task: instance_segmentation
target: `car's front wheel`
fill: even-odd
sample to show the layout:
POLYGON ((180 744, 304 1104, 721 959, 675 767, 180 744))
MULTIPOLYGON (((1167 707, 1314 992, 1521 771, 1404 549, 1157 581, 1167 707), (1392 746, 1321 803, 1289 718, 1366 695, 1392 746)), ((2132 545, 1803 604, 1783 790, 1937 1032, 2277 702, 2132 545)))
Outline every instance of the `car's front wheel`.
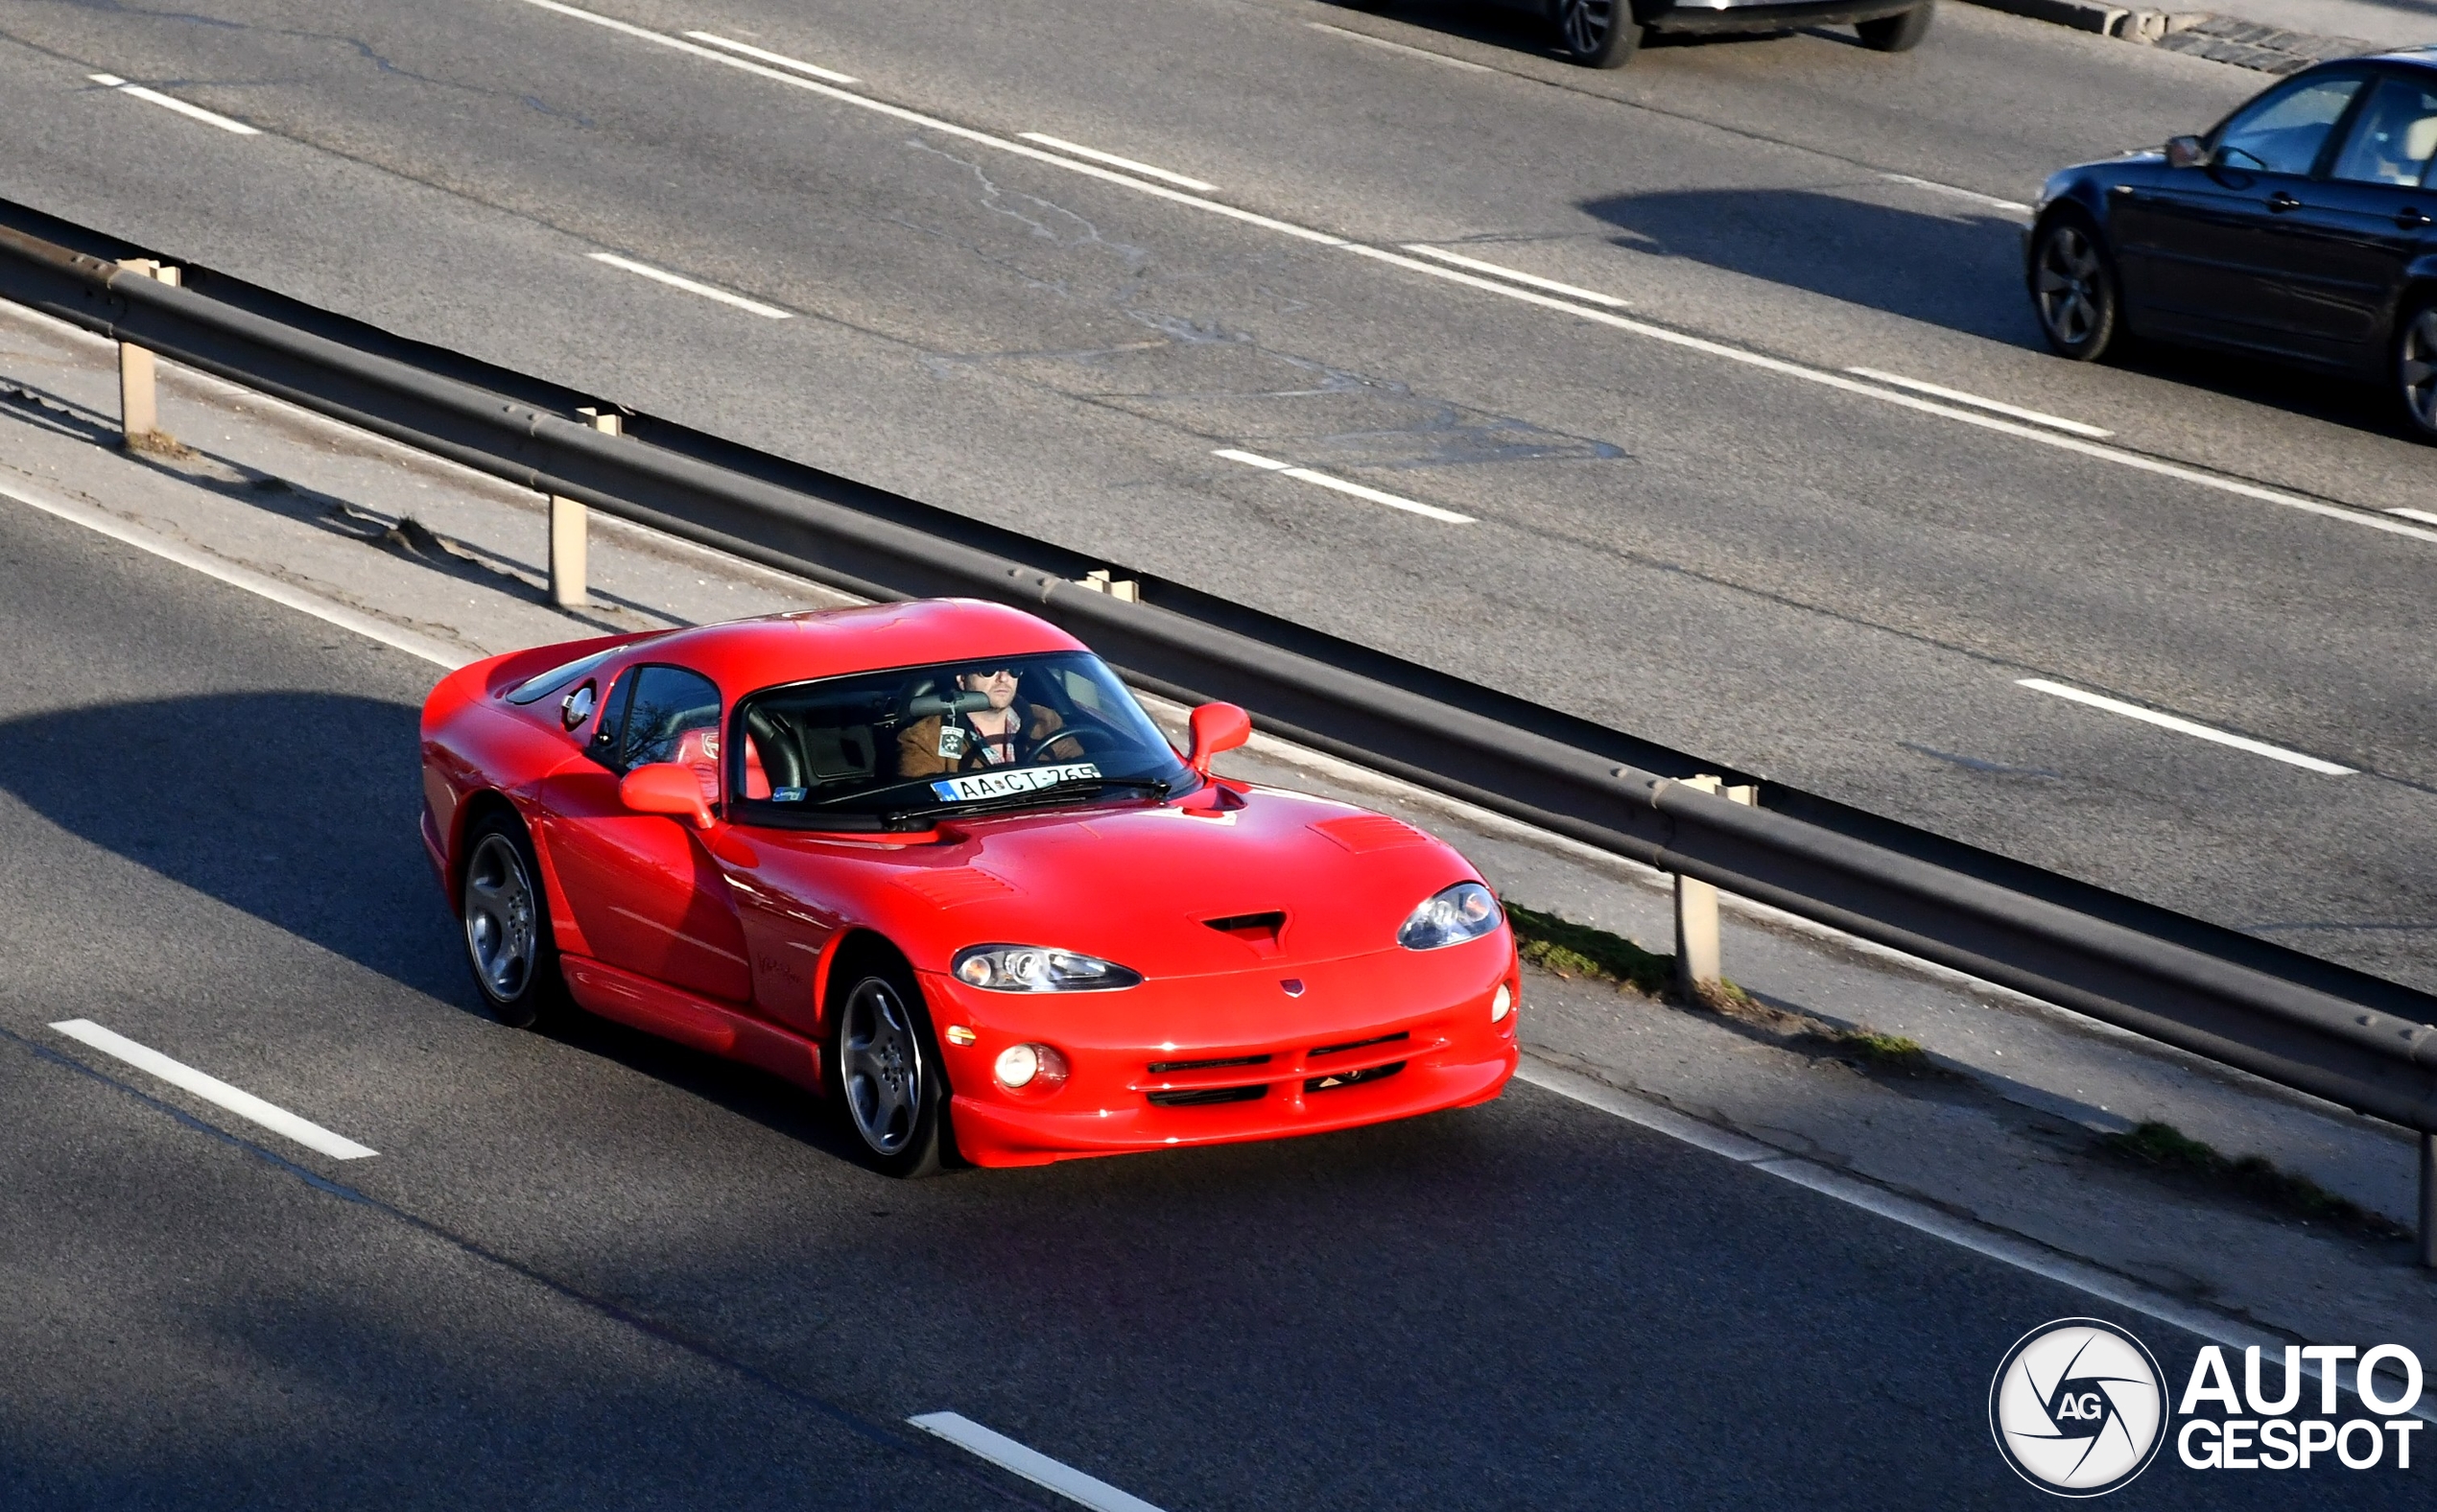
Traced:
POLYGON ((466 839, 465 862, 461 881, 461 908, 467 963, 477 984, 498 1021, 512 1028, 532 1027, 550 1016, 563 1002, 564 989, 537 862, 523 825, 511 813, 494 812, 475 821, 466 839))
POLYGON ((1898 14, 1857 23, 1857 32, 1863 46, 1885 53, 1906 52, 1918 46, 1929 31, 1934 13, 1935 0, 1924 0, 1921 4, 1898 14))
POLYGON ((1642 32, 1632 15, 1629 0, 1555 0, 1554 13, 1559 44, 1570 59, 1586 67, 1612 69, 1624 65, 1638 49, 1642 32))
POLYGON ((936 1173, 942 1167, 944 1106, 947 1089, 918 991, 909 974, 895 969, 863 969, 840 1002, 831 1039, 828 1070, 838 1112, 874 1169, 890 1177, 917 1177, 936 1173))
POLYGON ((2115 266, 2094 224, 2076 213, 2058 213, 2043 224, 2035 235, 2029 270, 2029 287, 2037 318, 2049 345, 2061 356, 2083 363, 2099 359, 2117 339, 2120 319, 2120 285, 2115 266))
POLYGON ((2437 297, 2411 306, 2399 327, 2395 354, 2395 379, 2406 424, 2423 441, 2437 442, 2437 297))

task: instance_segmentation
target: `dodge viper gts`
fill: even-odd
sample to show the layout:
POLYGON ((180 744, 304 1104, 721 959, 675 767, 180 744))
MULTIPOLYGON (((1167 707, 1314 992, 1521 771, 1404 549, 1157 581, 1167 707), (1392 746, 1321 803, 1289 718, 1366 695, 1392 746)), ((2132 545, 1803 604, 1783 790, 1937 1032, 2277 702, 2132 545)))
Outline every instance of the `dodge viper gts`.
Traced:
POLYGON ((932 601, 794 614, 522 650, 461 668, 434 689, 422 712, 423 842, 457 916, 475 982, 502 1022, 528 1025, 569 1004, 698 1049, 757 1065, 825 1096, 871 1166, 892 1175, 927 1174, 954 1157, 989 1167, 1346 1128, 1493 1099, 1516 1070, 1517 949, 1498 901, 1459 853, 1395 817, 1213 774, 1213 757, 1249 738, 1244 712, 1221 703, 1192 711, 1190 750, 1180 755, 1109 669, 1073 637, 1022 611, 971 601, 932 601))

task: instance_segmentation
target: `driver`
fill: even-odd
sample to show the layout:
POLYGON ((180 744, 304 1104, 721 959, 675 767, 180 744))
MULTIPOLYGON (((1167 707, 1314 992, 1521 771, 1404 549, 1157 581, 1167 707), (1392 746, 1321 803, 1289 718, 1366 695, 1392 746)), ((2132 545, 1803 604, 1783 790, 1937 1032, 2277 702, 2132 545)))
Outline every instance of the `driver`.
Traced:
POLYGON ((1037 703, 1025 703, 1020 717, 1016 703, 1019 681, 1015 669, 1002 667, 964 672, 956 681, 962 691, 985 695, 985 706, 958 716, 931 716, 907 726, 899 735, 899 771, 905 778, 1039 761, 1080 760, 1081 747, 1072 735, 1059 736, 1063 722, 1056 711, 1037 703))

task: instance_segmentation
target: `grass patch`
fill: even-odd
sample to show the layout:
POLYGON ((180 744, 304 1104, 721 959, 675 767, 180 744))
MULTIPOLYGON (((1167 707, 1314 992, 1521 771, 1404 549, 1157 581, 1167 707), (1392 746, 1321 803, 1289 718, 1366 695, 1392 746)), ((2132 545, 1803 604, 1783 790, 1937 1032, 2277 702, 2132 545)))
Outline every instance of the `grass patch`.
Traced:
POLYGON ((2118 1162, 2172 1174, 2197 1186, 2237 1193, 2289 1216, 2384 1238, 2409 1238, 2409 1231, 2382 1217, 2323 1188, 2307 1176, 2283 1170, 2260 1155, 2230 1157, 2164 1122, 2143 1122, 2129 1132, 2100 1135, 2096 1142, 2101 1153, 2118 1162))
POLYGON ((1614 980, 1651 997, 1661 997, 1672 986, 1674 956, 1647 951, 1620 935, 1510 904, 1504 908, 1523 958, 1563 978, 1587 977, 1614 980))
POLYGON ((1917 1074, 1929 1070, 1931 1064, 1924 1048, 1911 1038, 1865 1029, 1836 1030, 1834 1038, 1840 1051, 1855 1058, 1888 1069, 1917 1074))

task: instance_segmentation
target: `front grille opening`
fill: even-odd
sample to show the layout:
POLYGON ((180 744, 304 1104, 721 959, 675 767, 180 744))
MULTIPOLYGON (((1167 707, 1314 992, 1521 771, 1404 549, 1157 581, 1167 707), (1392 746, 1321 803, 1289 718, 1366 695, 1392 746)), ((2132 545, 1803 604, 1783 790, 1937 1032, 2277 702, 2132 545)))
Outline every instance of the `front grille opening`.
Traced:
POLYGON ((1212 1105, 1256 1100, 1265 1097, 1269 1089, 1266 1083, 1246 1086, 1155 1091, 1148 1094, 1148 1100, 1156 1105, 1171 1107, 1212 1105))
POLYGON ((1409 1040, 1409 1031, 1399 1031, 1370 1038, 1316 1048, 1310 1051, 1309 1058, 1315 1059, 1370 1048, 1376 1046, 1409 1040))
POLYGON ((1148 1070, 1153 1075, 1266 1065, 1273 1058, 1266 1052, 1234 1057, 1168 1061, 1149 1063, 1148 1070))
POLYGON ((1392 1075, 1404 1070, 1408 1062, 1398 1061, 1380 1066, 1309 1078, 1304 1083, 1305 1093, 1311 1094, 1376 1081, 1392 1075))

